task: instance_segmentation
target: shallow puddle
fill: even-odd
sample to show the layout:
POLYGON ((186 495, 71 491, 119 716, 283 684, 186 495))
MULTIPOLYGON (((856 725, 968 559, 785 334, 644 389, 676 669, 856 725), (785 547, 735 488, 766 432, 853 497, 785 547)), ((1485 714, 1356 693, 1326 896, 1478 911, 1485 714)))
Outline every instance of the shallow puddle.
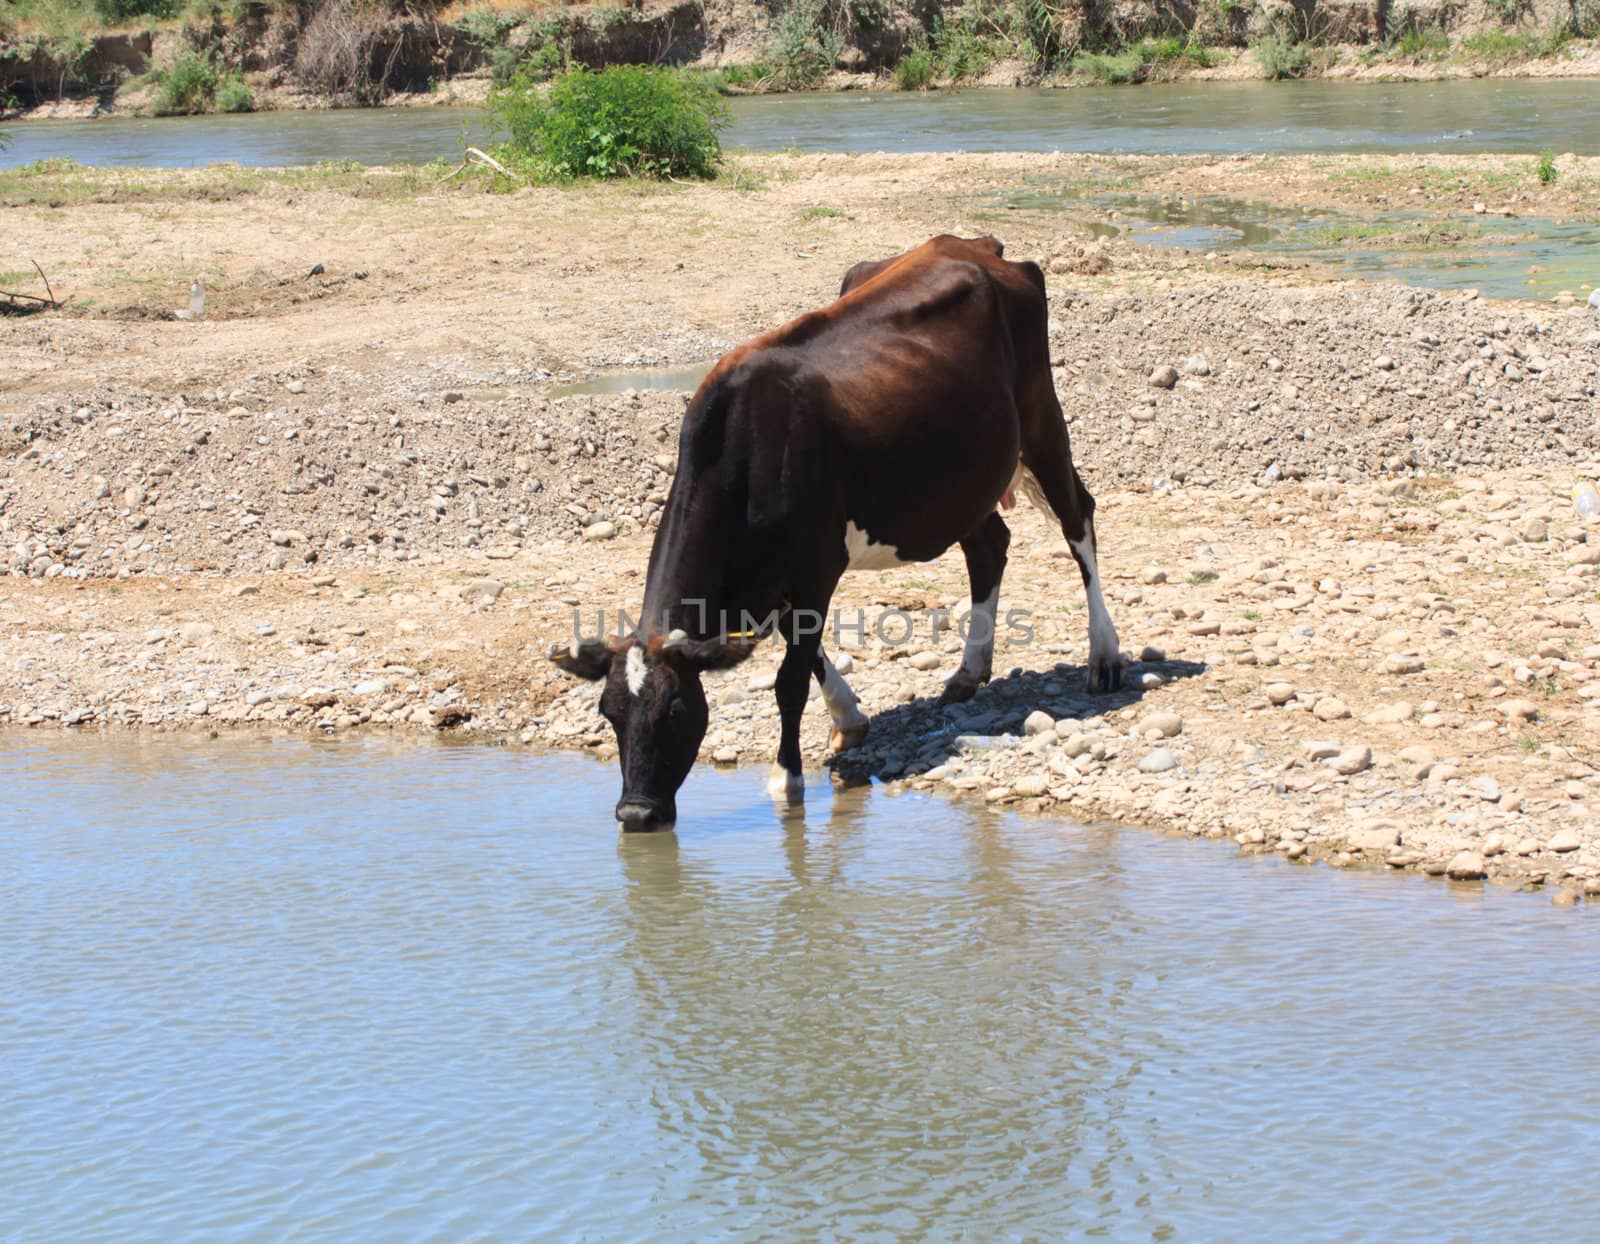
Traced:
POLYGON ((615 765, 500 748, 262 739, 0 738, 0 963, 0 1238, 15 1239, 1069 1239, 1487 1239, 1552 1235, 1600 1210, 1594 1167, 1600 1141, 1591 1081, 1600 921, 1535 897, 1241 857, 1220 845, 1017 816, 869 788, 835 792, 820 775, 804 810, 774 811, 757 769, 693 773, 677 834, 623 838, 612 824, 615 765))

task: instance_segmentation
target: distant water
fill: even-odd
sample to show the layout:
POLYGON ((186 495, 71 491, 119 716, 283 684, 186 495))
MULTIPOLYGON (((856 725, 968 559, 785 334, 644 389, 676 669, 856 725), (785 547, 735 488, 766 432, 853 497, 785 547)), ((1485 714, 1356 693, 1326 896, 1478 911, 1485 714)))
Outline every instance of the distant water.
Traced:
MULTIPOLYGON (((1170 154, 1253 152, 1535 152, 1542 148, 1600 155, 1600 81, 1484 79, 1425 83, 1244 82, 1099 88, 807 94, 732 99, 733 122, 723 139, 730 148, 769 151, 1068 151, 1170 154)), ((13 124, 13 146, 0 154, 0 167, 60 156, 95 165, 188 167, 222 160, 260 167, 347 159, 368 164, 456 159, 464 143, 482 141, 482 117, 476 108, 395 108, 13 124)))
POLYGON ((36 735, 0 738, 0 1240, 499 1240, 1506 1240, 1580 1236, 1600 1208, 1600 1123, 1593 1086, 1600 920, 1535 898, 1372 873, 1348 876, 1135 830, 1087 828, 867 789, 833 794, 821 777, 804 812, 775 813, 756 770, 695 772, 676 835, 623 838, 611 824, 615 766, 501 749, 273 740, 70 739, 36 735))

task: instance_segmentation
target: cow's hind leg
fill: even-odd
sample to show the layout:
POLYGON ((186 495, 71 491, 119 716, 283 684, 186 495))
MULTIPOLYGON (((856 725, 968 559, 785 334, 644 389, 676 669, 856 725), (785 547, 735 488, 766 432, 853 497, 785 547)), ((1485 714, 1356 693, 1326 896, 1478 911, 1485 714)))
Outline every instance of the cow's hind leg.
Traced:
POLYGON ((1010 536, 1009 529, 998 513, 991 511, 977 527, 960 541, 968 566, 972 602, 961 667, 947 682, 938 702, 943 705, 969 700, 991 677, 999 589, 1006 562, 1010 536))
POLYGON ((819 644, 813 670, 832 721, 832 726, 828 746, 830 751, 839 752, 859 744, 867 735, 870 723, 869 718, 861 711, 857 697, 819 644))
POLYGON ((1036 489, 1060 523, 1084 582, 1089 616, 1089 656, 1086 680, 1090 693, 1105 693, 1121 687, 1123 671, 1117 634, 1104 602, 1098 566, 1093 518, 1095 503, 1071 462, 1067 431, 1058 406, 1052 401, 1053 412, 1040 422, 1045 425, 1032 444, 1024 437, 1022 490, 1037 502, 1036 489))

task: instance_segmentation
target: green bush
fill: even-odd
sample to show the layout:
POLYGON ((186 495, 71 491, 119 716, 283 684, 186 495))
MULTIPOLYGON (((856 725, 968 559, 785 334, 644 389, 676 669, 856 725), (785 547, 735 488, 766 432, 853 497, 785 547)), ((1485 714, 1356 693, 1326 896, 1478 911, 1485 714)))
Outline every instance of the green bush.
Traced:
POLYGON ((934 74, 934 54, 932 50, 924 46, 915 49, 905 54, 896 65, 894 71, 894 80, 898 88, 904 90, 919 90, 926 89, 931 85, 934 74))
POLYGON ((157 111, 166 114, 192 114, 206 111, 214 98, 219 78, 217 67, 211 59, 186 48, 179 52, 169 66, 153 75, 157 88, 157 111))
POLYGON ((1138 48, 1113 53, 1080 52, 1073 57, 1070 63, 1070 70, 1073 76, 1094 85, 1122 84, 1137 81, 1142 77, 1147 61, 1138 48))
POLYGON ((1266 78, 1276 80, 1298 77, 1302 75, 1310 65, 1310 51, 1305 45, 1294 42, 1281 32, 1275 32, 1264 37, 1254 45, 1254 52, 1266 78))
POLYGON ((1394 44, 1392 49, 1403 57, 1433 60, 1442 59, 1450 53, 1450 40, 1445 31, 1436 27, 1422 28, 1412 25, 1407 27, 1394 44))
POLYGON ((969 10, 956 22, 945 22, 942 16, 935 28, 933 44, 938 71, 946 78, 957 81, 979 77, 996 57, 995 45, 982 29, 983 17, 979 11, 969 10))
POLYGON ((1513 33, 1502 30, 1490 30, 1466 38, 1461 45, 1461 50, 1468 56, 1478 58, 1494 64, 1501 64, 1537 54, 1539 38, 1531 33, 1513 33))
POLYGON ((616 66, 594 72, 581 65, 568 70, 542 92, 532 77, 521 70, 489 95, 488 111, 507 138, 501 150, 509 161, 534 174, 561 178, 639 176, 712 177, 722 157, 717 132, 727 121, 727 107, 705 79, 679 71, 638 66, 616 66))
POLYGON ((1556 181, 1558 174, 1558 170, 1555 163, 1555 154, 1552 148, 1544 148, 1538 154, 1535 166, 1536 175, 1541 184, 1550 185, 1556 181))
POLYGON ((792 87, 814 87, 833 67, 845 43, 844 37, 830 17, 830 0, 790 0, 772 27, 773 41, 771 51, 779 63, 785 84, 792 87))
POLYGON ((92 0, 91 6, 96 18, 108 25, 122 24, 140 18, 159 20, 174 16, 180 9, 180 0, 92 0))
POLYGON ((215 105, 218 110, 225 113, 238 113, 255 111, 253 95, 248 86, 237 76, 229 76, 219 83, 215 92, 215 105))

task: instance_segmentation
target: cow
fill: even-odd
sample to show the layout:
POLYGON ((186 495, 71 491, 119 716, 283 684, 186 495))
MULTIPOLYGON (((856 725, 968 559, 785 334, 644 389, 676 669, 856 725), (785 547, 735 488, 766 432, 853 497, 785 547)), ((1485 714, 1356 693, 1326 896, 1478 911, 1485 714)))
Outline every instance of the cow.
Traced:
POLYGON ((828 746, 836 752, 860 742, 869 726, 856 698, 822 648, 821 620, 843 572, 932 560, 959 543, 970 575, 972 617, 961 664, 944 686, 941 705, 966 700, 990 679, 997 602, 1011 534, 997 507, 1021 491, 1059 522, 1085 583, 1089 622, 1088 690, 1099 693, 1121 686, 1123 666, 1099 582, 1092 498, 1072 464, 1066 423, 1051 380, 1044 274, 1035 263, 1006 261, 1000 241, 943 235, 894 258, 857 264, 845 275, 837 301, 735 348, 711 369, 689 403, 680 432, 677 469, 650 553, 641 621, 632 634, 572 641, 549 656, 566 673, 605 683, 599 709, 615 730, 624 784, 614 815, 625 832, 670 828, 676 821, 676 795, 695 760, 709 721, 702 674, 735 666, 772 630, 787 641, 774 689, 782 725, 770 792, 795 799, 803 792, 800 726, 811 677, 816 677, 833 724, 828 746))

